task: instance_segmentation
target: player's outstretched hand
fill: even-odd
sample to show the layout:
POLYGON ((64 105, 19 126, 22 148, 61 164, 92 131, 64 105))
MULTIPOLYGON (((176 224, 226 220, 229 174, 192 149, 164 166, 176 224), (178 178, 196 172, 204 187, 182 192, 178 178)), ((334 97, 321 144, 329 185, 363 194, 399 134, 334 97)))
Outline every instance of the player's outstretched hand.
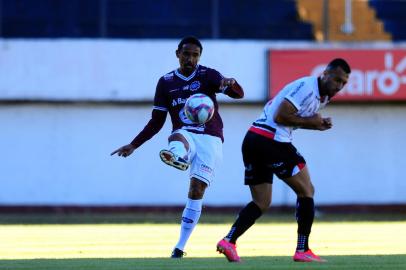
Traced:
POLYGON ((112 157, 115 153, 116 154, 119 156, 126 157, 132 154, 135 149, 135 148, 132 144, 128 144, 126 145, 125 145, 112 152, 111 155, 112 157))

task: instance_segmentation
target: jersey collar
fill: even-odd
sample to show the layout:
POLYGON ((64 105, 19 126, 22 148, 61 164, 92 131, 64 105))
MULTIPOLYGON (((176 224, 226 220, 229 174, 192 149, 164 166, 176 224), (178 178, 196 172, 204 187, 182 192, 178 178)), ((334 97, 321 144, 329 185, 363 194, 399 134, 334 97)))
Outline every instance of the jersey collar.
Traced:
POLYGON ((199 67, 199 66, 198 64, 192 74, 187 77, 183 75, 180 73, 179 72, 177 68, 175 71, 175 75, 179 77, 181 79, 187 81, 191 80, 196 74, 199 67))

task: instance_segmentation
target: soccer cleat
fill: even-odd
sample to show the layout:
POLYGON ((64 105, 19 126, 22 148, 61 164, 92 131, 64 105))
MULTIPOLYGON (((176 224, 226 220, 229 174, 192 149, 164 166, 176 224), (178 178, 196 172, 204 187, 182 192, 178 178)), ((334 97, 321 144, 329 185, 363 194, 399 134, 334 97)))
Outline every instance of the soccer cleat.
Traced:
POLYGON ((228 261, 231 262, 241 262, 241 260, 237 253, 236 246, 236 245, 226 241, 227 240, 221 239, 217 244, 217 250, 220 254, 224 254, 228 261))
POLYGON ((171 258, 183 258, 184 254, 185 255, 187 254, 183 251, 177 248, 176 248, 172 251, 171 258))
POLYGON ((327 260, 323 259, 316 255, 309 249, 309 250, 303 252, 299 251, 296 251, 293 257, 293 260, 297 262, 321 262, 319 263, 327 262, 327 260))
POLYGON ((170 151, 168 150, 161 150, 159 154, 162 161, 166 164, 176 168, 183 171, 187 170, 189 166, 189 163, 184 159, 180 157, 179 157, 170 151))

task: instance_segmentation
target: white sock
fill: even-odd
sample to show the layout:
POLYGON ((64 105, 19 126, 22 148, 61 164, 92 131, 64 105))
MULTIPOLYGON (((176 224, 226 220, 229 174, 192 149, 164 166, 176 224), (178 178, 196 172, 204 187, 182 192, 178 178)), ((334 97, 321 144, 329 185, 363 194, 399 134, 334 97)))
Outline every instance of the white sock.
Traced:
POLYGON ((186 244, 193 230, 197 224, 199 220, 201 214, 202 204, 202 199, 196 200, 188 199, 187 203, 182 215, 181 229, 180 234, 179 240, 175 247, 183 251, 186 244))
POLYGON ((180 157, 185 158, 185 156, 187 160, 187 155, 188 153, 185 146, 182 142, 178 141, 173 141, 169 142, 169 150, 176 155, 180 157))

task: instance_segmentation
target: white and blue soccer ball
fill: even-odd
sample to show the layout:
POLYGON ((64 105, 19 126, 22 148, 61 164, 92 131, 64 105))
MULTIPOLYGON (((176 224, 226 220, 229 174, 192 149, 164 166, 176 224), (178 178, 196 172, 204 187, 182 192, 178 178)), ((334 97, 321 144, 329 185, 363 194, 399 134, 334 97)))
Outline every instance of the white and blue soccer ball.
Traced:
POLYGON ((196 93, 198 94, 191 95, 187 100, 184 107, 184 111, 187 118, 191 121, 196 124, 203 124, 209 121, 213 116, 215 111, 214 104, 211 98, 206 95, 201 93, 196 93))

